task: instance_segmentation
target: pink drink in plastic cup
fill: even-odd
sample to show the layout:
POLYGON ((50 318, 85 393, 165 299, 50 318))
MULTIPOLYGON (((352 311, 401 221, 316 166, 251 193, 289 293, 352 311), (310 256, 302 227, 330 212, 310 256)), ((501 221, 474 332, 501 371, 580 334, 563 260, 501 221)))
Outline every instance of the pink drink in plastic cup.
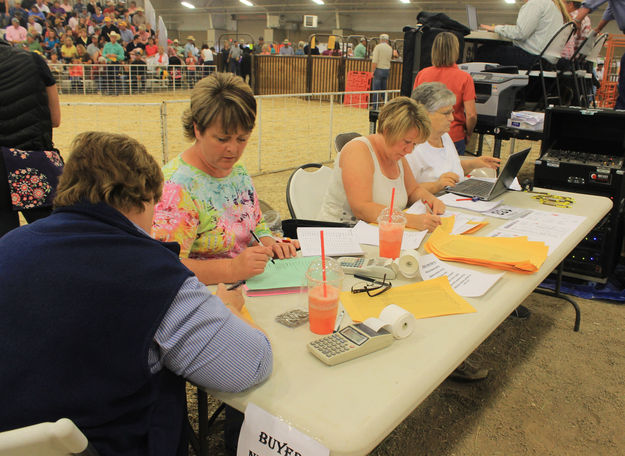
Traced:
POLYGON ((324 297, 324 286, 321 284, 308 289, 309 320, 310 329, 313 333, 322 335, 329 334, 333 332, 338 310, 339 293, 339 289, 326 283, 326 293, 324 297))
POLYGON ((401 250, 402 241, 405 225, 407 220, 404 213, 394 209, 392 216, 389 216, 390 208, 384 208, 377 219, 379 230, 379 256, 394 259, 399 258, 401 250))
POLYGON ((393 223, 383 222, 379 224, 379 256, 387 258, 395 259, 400 256, 402 240, 405 225, 393 223))

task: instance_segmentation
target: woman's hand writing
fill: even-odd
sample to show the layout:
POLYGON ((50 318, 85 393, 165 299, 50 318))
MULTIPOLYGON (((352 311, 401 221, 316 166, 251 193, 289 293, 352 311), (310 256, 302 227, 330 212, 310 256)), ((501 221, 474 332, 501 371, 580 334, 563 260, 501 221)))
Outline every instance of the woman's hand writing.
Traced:
POLYGON ((434 231, 434 229, 442 223, 439 216, 431 214, 423 214, 419 215, 409 214, 407 217, 407 226, 421 231, 426 230, 430 232, 434 231))
POLYGON ((494 32, 495 30, 495 26, 491 25, 480 24, 480 29, 482 29, 487 31, 494 32))
POLYGON ((272 248, 260 245, 254 245, 256 246, 249 247, 242 251, 238 256, 233 259, 233 272, 239 277, 246 279, 259 274, 263 272, 267 262, 273 255, 272 248))

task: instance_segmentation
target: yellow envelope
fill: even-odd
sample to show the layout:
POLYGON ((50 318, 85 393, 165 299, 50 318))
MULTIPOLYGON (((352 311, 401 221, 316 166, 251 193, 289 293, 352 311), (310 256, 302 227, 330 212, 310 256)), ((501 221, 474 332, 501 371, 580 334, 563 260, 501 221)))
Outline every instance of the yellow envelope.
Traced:
POLYGON ((395 304, 410 312, 417 318, 425 318, 464 313, 474 313, 475 309, 452 289, 446 276, 442 276, 434 279, 392 288, 383 294, 371 297, 364 293, 353 294, 349 291, 340 293, 340 299, 344 307, 353 321, 360 322, 372 317, 378 317, 383 309, 390 304, 395 304))

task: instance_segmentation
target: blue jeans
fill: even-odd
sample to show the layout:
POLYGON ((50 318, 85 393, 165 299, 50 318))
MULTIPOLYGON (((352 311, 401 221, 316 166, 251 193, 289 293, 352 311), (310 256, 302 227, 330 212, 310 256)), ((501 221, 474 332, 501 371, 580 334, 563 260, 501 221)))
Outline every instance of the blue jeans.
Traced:
POLYGON ((619 75, 618 84, 618 97, 615 104, 615 109, 625 109, 625 68, 624 70, 625 63, 625 53, 621 59, 619 75))
MULTIPOLYGON (((372 91, 381 90, 386 90, 387 86, 387 83, 390 71, 389 69, 382 69, 376 68, 373 75, 372 86, 372 91)), ((372 108, 376 110, 378 109, 378 97, 382 98, 382 94, 372 94, 372 108)))

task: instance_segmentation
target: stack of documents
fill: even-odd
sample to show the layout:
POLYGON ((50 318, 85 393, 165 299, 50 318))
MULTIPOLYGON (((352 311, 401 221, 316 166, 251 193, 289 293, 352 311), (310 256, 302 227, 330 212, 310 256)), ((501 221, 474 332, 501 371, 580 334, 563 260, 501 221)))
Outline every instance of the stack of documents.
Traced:
POLYGON ((267 262, 264 272, 251 278, 246 280, 247 295, 252 296, 260 296, 291 293, 295 293, 306 289, 306 272, 311 263, 318 257, 295 257, 297 258, 284 259, 280 260, 276 259, 275 263, 267 262))
POLYGON ((534 131, 543 131, 545 112, 519 111, 513 111, 510 118, 506 124, 510 127, 534 131))
POLYGON ((544 242, 530 241, 525 237, 504 238, 494 237, 473 237, 449 234, 439 227, 432 234, 425 245, 426 250, 444 261, 453 261, 484 266, 492 268, 527 274, 536 272, 542 265, 548 254, 548 248, 544 242))

